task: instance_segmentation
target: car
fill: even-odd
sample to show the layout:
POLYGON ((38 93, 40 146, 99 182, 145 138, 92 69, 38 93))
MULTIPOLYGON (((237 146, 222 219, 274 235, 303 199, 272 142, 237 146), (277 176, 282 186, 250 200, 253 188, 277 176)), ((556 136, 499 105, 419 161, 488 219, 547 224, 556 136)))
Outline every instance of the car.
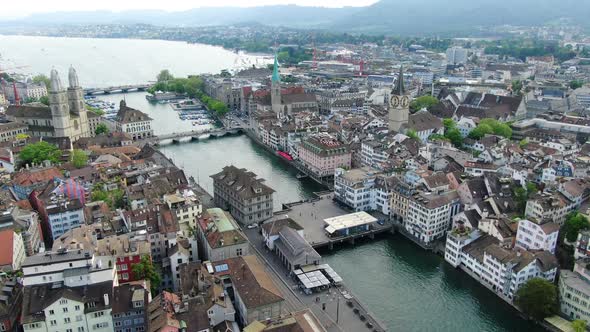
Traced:
POLYGON ((254 224, 247 225, 247 228, 250 229, 258 228, 258 224, 254 223, 254 224))

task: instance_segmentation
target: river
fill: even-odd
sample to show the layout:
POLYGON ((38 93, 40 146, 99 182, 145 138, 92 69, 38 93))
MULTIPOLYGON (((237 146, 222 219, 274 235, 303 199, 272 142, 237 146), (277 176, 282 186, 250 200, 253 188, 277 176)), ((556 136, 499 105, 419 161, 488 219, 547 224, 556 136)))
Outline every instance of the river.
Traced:
MULTIPOLYGON (((535 326, 521 319, 512 308, 465 274, 452 268, 440 257, 422 250, 398 234, 374 242, 344 247, 329 253, 323 253, 325 262, 329 263, 344 279, 353 292, 387 325, 390 331, 510 331, 537 330, 535 326)), ((33 72, 48 72, 52 66, 65 70, 71 64, 77 67, 82 82, 88 86, 117 85, 150 81, 161 68, 169 68, 176 76, 218 71, 232 66, 236 58, 236 54, 214 47, 162 41, 150 41, 29 37, 0 37, 0 54, 14 63, 30 65, 33 72), (52 57, 44 57, 42 49, 50 53, 52 57)), ((321 188, 308 180, 300 181, 295 178, 296 172, 265 150, 256 145, 244 135, 161 147, 162 151, 202 185, 207 191, 212 192, 212 182, 209 176, 221 170, 223 166, 231 164, 251 170, 266 180, 268 185, 276 190, 275 205, 278 210, 281 203, 296 201, 310 197, 321 188)), ((154 118, 156 135, 191 129, 191 124, 180 120, 168 105, 147 103, 144 92, 103 96, 98 98, 118 102, 125 97, 128 106, 142 110, 154 118)))

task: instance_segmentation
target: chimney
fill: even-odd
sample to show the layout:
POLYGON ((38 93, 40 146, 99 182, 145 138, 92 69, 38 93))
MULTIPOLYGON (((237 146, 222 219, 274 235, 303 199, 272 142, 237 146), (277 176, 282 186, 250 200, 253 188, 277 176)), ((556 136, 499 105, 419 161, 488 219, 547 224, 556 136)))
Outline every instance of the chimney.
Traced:
POLYGON ((109 306, 109 295, 105 293, 104 296, 104 302, 105 306, 109 306))

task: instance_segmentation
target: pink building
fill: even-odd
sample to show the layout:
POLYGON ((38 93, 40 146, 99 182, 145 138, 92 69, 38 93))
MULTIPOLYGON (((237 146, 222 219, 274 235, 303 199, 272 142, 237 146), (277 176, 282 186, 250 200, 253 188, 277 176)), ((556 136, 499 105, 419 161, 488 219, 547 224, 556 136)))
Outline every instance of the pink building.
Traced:
POLYGON ((326 134, 321 135, 313 136, 302 141, 298 149, 299 158, 302 164, 316 176, 320 177, 333 176, 335 168, 351 168, 351 153, 346 146, 342 144, 335 138, 326 134))

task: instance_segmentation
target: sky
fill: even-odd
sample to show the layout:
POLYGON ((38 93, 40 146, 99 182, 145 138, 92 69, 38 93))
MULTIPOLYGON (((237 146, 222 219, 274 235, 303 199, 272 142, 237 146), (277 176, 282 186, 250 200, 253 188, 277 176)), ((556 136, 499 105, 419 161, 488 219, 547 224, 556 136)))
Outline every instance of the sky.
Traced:
POLYGON ((378 1, 376 0, 214 0, 168 0, 164 1, 160 0, 49 0, 2 0, 2 5, 0 11, 0 17, 9 18, 14 18, 27 16, 31 14, 61 11, 81 11, 108 10, 115 11, 156 9, 170 11, 179 11, 208 6, 233 6, 246 7, 283 4, 295 4, 303 6, 341 7, 348 6, 366 6, 378 1))

